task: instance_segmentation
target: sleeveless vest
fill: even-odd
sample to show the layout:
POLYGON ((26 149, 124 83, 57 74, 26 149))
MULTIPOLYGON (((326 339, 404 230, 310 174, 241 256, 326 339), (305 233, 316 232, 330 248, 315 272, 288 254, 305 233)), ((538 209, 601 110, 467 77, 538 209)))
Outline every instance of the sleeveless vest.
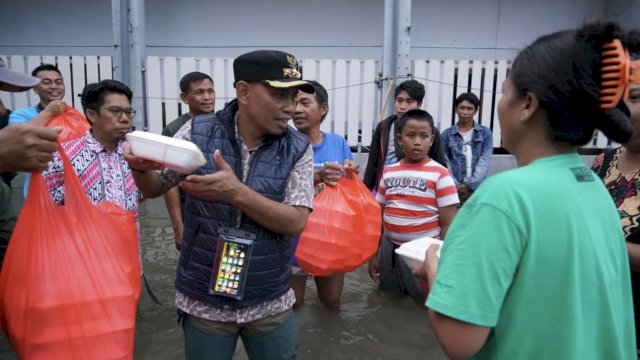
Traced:
MULTIPOLYGON (((176 289, 190 297, 219 308, 236 309, 275 299, 285 294, 290 287, 290 260, 291 238, 267 230, 227 203, 201 200, 186 192, 184 233, 176 279, 176 289), (256 235, 245 280, 244 294, 241 300, 209 294, 210 283, 216 256, 219 226, 237 228, 249 231, 256 235)), ((294 166, 307 150, 309 142, 303 135, 288 127, 281 135, 267 137, 252 157, 245 184, 263 196, 282 203, 289 175, 294 166)), ((238 108, 235 100, 217 113, 196 116, 192 121, 191 141, 197 145, 207 160, 207 164, 194 173, 200 176, 218 171, 213 159, 213 150, 218 149, 226 162, 231 166, 238 178, 242 180, 242 162, 240 149, 235 132, 235 116, 238 108)))

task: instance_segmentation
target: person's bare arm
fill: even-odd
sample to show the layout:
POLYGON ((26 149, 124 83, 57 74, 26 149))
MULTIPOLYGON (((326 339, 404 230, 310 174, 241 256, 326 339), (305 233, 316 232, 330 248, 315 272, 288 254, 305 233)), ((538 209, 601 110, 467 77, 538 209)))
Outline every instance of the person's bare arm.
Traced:
POLYGON ((436 312, 431 309, 427 309, 429 321, 438 341, 444 352, 449 359, 466 359, 477 353, 482 347, 486 341, 491 328, 471 324, 457 320, 436 312))
POLYGON ((190 175, 180 184, 181 188, 197 197, 207 200, 228 202, 268 230, 281 234, 291 236, 298 236, 304 228, 310 210, 306 207, 289 205, 271 200, 259 194, 241 182, 228 164, 222 157, 218 149, 214 154, 214 161, 219 170, 215 173, 204 175, 190 175))
POLYGON ((626 245, 628 253, 631 270, 636 272, 640 272, 640 244, 636 244, 628 242, 626 242, 626 245))
POLYGON ((29 122, 33 125, 40 126, 44 126, 55 116, 64 113, 66 110, 67 106, 65 102, 61 100, 55 100, 46 105, 48 106, 29 122))
POLYGON ((175 243, 176 249, 180 250, 181 243, 183 234, 183 222, 180 199, 180 192, 178 186, 172 188, 164 194, 165 204, 170 217, 175 236, 175 243))
POLYGON ((440 208, 439 209, 439 219, 441 230, 440 238, 444 240, 447 231, 457 212, 458 204, 454 204, 440 208))
MULTIPOLYGON (((480 326, 460 321, 439 313, 431 309, 427 309, 427 314, 431 325, 439 343, 446 355, 451 359, 465 359, 471 357, 479 351, 486 341, 490 331, 489 327, 480 326)), ((425 260, 420 267, 413 271, 413 275, 427 281, 427 296, 436 280, 439 261, 437 253, 440 247, 439 245, 431 245, 425 255, 425 260)))

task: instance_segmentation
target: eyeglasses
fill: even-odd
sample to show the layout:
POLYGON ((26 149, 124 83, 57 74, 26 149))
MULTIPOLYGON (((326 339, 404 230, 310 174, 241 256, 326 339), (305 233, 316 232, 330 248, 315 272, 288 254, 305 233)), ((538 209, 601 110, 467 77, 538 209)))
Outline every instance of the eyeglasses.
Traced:
POLYGON ((127 114, 128 117, 132 119, 134 118, 136 114, 136 110, 130 108, 112 107, 108 107, 106 110, 116 117, 120 117, 124 114, 127 114))

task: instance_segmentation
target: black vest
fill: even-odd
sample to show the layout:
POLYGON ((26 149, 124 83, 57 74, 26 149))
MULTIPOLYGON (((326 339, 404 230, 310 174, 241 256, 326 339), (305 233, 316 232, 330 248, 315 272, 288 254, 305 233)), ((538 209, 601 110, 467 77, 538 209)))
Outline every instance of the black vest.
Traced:
MULTIPOLYGON (((290 287, 290 238, 267 230, 240 212, 228 203, 214 202, 199 199, 186 193, 184 233, 179 263, 177 268, 176 289, 190 297, 223 309, 237 309, 277 298, 285 294, 290 287), (208 294, 216 253, 218 227, 236 227, 240 218, 240 228, 255 233, 257 237, 251 255, 245 285, 243 299, 239 300, 208 294)), ((300 133, 288 127, 280 136, 268 136, 253 156, 245 184, 258 193, 274 201, 282 202, 289 175, 294 166, 301 158, 309 146, 308 140, 300 133)), ((191 141, 197 145, 204 154, 208 163, 194 173, 200 175, 216 172, 217 168, 213 160, 213 150, 219 149, 224 159, 235 171, 237 177, 242 180, 242 161, 239 145, 236 139, 234 118, 238 108, 235 99, 215 115, 211 114, 196 116, 192 121, 191 141)))

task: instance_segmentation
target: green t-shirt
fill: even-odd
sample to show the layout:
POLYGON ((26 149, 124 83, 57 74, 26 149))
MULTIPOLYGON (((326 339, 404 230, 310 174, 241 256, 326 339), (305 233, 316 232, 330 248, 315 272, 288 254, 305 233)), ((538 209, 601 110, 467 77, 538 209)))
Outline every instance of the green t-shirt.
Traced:
POLYGON ((635 359, 635 339, 628 259, 622 231, 614 203, 603 185, 577 154, 565 154, 539 159, 527 166, 493 176, 484 182, 459 212, 450 227, 443 246, 437 276, 426 305, 437 312, 464 322, 492 328, 487 341, 475 357, 479 359, 635 359))

